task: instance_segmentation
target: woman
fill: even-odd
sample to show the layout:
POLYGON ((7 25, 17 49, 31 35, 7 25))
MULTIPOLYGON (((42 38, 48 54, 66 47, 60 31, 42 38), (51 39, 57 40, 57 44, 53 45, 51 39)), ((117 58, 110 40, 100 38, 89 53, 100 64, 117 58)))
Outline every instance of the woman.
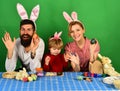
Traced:
POLYGON ((73 41, 74 42, 67 43, 66 47, 65 45, 65 49, 66 59, 69 60, 70 60, 72 68, 73 68, 73 71, 78 71, 85 72, 89 71, 93 73, 103 73, 102 66, 101 62, 98 59, 97 61, 97 56, 100 50, 100 48, 97 40, 96 43, 92 44, 91 43, 89 39, 84 36, 85 30, 85 29, 82 23, 78 20, 77 19, 77 14, 76 12, 72 12, 72 18, 65 12, 63 12, 64 18, 68 21, 69 25, 68 27, 69 31, 68 31, 70 36, 72 37, 73 41))

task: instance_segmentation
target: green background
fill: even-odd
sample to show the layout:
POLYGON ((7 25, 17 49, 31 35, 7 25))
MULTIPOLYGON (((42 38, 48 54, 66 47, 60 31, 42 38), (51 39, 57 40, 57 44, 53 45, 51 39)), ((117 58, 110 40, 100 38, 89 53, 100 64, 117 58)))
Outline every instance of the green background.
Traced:
MULTIPOLYGON (((45 42, 46 47, 45 52, 47 52, 47 45, 48 45, 47 41, 50 35, 51 36, 56 31, 63 31, 62 36, 61 36, 63 40, 64 44, 72 40, 68 36, 68 29, 67 31, 68 24, 64 18, 62 12, 65 11, 71 14, 72 11, 76 11, 78 14, 78 19, 82 21, 85 25, 86 33, 85 35, 89 38, 94 38, 98 39, 99 42, 101 47, 101 51, 100 52, 102 55, 110 57, 111 60, 113 65, 118 72, 120 72, 120 62, 119 56, 120 44, 119 39, 120 41, 120 28, 119 30, 120 24, 120 0, 0 0, 0 38, 2 38, 5 33, 5 31, 8 31, 11 35, 12 38, 15 37, 17 38, 19 35, 19 21, 21 20, 19 15, 18 14, 16 9, 16 5, 18 2, 22 4, 25 8, 27 11, 29 17, 31 12, 31 11, 34 6, 38 4, 40 5, 40 13, 38 18, 36 22, 37 26, 37 32, 39 35, 45 42)), ((0 42, 0 71, 5 71, 5 60, 7 51, 1 39, 0 42)))

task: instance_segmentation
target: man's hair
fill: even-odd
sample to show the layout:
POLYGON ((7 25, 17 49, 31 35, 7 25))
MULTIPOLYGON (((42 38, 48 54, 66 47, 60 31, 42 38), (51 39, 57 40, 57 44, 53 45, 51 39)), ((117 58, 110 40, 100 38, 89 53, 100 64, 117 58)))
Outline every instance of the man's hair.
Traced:
POLYGON ((25 20, 21 20, 20 25, 20 29, 22 25, 31 24, 33 28, 34 31, 35 29, 35 25, 33 21, 28 19, 23 19, 25 20))

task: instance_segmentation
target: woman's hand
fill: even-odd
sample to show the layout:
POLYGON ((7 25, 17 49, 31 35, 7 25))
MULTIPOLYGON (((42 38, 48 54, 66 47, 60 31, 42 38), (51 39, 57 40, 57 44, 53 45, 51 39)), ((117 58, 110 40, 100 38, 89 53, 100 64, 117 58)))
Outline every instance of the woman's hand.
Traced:
POLYGON ((78 54, 76 52, 75 54, 71 53, 68 55, 70 55, 69 60, 71 60, 71 62, 73 62, 78 65, 80 64, 80 60, 78 54))
POLYGON ((80 71, 80 61, 79 57, 77 53, 70 53, 70 57, 72 68, 75 69, 73 70, 77 72, 80 71))
POLYGON ((72 63, 73 61, 75 64, 79 64, 80 62, 79 57, 77 53, 67 52, 64 54, 64 56, 66 63, 69 59, 72 63))
POLYGON ((71 65, 74 71, 80 71, 80 61, 79 57, 77 53, 67 52, 63 55, 65 55, 65 60, 68 60, 66 61, 70 60, 71 61, 71 65))
POLYGON ((68 62, 70 58, 69 52, 65 52, 64 55, 65 62, 68 62))
POLYGON ((90 62, 94 62, 96 60, 97 56, 95 53, 96 48, 98 45, 98 41, 96 39, 96 43, 92 44, 90 44, 90 62))

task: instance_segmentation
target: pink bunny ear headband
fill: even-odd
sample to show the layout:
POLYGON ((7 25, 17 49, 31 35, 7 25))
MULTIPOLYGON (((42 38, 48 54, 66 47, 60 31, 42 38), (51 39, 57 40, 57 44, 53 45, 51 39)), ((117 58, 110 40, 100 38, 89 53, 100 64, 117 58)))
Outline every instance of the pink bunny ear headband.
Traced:
POLYGON ((82 22, 78 20, 77 14, 74 10, 71 14, 71 16, 69 16, 67 12, 64 11, 63 14, 64 17, 68 23, 72 22, 73 21, 77 21, 81 23, 83 26, 82 22))
MULTIPOLYGON (((19 3, 17 3, 17 9, 18 13, 20 16, 22 20, 27 19, 28 19, 28 16, 26 11, 24 7, 19 3)), ((35 21, 37 20, 39 13, 40 8, 39 5, 37 5, 32 9, 31 13, 30 18, 30 21, 31 19, 34 23, 36 27, 35 21)))
POLYGON ((72 22, 73 21, 79 21, 77 18, 77 14, 78 13, 74 12, 71 13, 71 17, 69 16, 67 12, 64 11, 63 14, 64 17, 68 23, 72 22))
POLYGON ((63 32, 56 33, 58 32, 55 32, 53 37, 51 38, 50 39, 50 40, 55 39, 55 40, 62 39, 60 37, 62 33, 63 32))

